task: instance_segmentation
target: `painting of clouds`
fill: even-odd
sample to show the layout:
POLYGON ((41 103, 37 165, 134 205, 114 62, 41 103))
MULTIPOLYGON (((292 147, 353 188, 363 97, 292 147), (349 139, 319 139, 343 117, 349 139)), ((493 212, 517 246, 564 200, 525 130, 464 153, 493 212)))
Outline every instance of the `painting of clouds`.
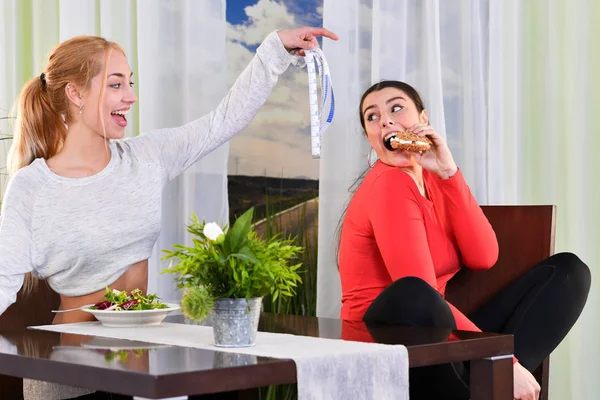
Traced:
MULTIPOLYGON (((291 66, 282 76, 269 98, 249 127, 230 142, 229 175, 269 176, 274 177, 318 179, 319 161, 311 157, 307 71, 291 66)), ((249 61, 259 44, 271 31, 307 25, 318 26, 322 25, 322 0, 227 0, 227 19, 228 23, 227 40, 228 73, 230 86, 249 61)))
MULTIPOLYGON (((228 182, 230 221, 251 206, 255 206, 255 216, 257 220, 282 211, 309 205, 309 215, 313 214, 311 210, 317 206, 313 199, 318 197, 319 160, 311 157, 310 125, 307 69, 290 66, 286 72, 280 76, 279 81, 265 104, 247 128, 231 140, 228 164, 228 182)), ((227 49, 229 86, 248 64, 263 39, 272 31, 308 25, 322 26, 322 0, 227 0, 227 49)))

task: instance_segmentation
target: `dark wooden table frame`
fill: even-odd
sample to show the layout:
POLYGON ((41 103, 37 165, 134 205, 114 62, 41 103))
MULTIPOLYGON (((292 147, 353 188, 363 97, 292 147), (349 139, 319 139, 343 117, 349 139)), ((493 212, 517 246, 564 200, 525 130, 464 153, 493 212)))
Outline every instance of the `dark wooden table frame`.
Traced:
MULTIPOLYGON (((147 398, 161 398, 188 395, 227 393, 227 398, 249 398, 252 392, 248 390, 271 385, 296 383, 296 368, 293 360, 257 357, 255 364, 230 367, 181 370, 157 374, 128 370, 121 370, 52 360, 43 355, 30 355, 20 351, 18 355, 0 353, 0 374, 16 377, 34 379, 147 398)), ((386 343, 385 333, 392 333, 387 337, 399 337, 395 334, 401 331, 409 354, 409 364, 411 368, 461 361, 471 361, 471 400, 512 400, 512 367, 513 337, 509 335, 454 331, 455 341, 434 341, 430 339, 438 330, 427 328, 404 328, 394 327, 389 329, 383 327, 384 339, 376 341, 386 343)), ((304 317, 264 314, 261 318, 261 329, 273 332, 290 333, 333 338, 319 333, 316 328, 324 319, 304 317)), ((19 332, 0 332, 1 335, 18 339, 26 335, 47 348, 61 339, 58 333, 28 330, 19 332)), ((166 348, 159 351, 185 351, 188 358, 195 359, 214 357, 215 353, 211 350, 184 348, 166 348)), ((328 323, 336 324, 341 321, 329 319, 328 323)))

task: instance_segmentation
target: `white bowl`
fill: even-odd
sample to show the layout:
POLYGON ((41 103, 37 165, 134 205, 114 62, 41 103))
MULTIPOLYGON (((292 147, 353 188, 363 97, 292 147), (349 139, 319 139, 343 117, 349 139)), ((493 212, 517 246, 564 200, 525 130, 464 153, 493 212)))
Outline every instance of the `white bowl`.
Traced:
POLYGON ((105 310, 83 309, 83 311, 93 314, 98 321, 100 321, 103 326, 110 327, 130 327, 149 326, 160 325, 166 316, 172 312, 180 309, 179 305, 170 303, 165 303, 169 306, 168 308, 147 310, 123 310, 119 311, 111 310, 105 310))

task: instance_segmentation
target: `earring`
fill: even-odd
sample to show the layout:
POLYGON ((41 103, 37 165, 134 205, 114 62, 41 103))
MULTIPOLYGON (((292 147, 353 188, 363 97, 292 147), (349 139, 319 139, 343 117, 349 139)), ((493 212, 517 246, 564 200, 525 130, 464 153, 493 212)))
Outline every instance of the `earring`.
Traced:
POLYGON ((369 168, 372 168, 374 166, 378 159, 376 153, 375 154, 375 159, 376 160, 372 161, 372 154, 374 153, 374 149, 372 148, 371 148, 368 153, 368 164, 369 168))
POLYGON ((83 103, 82 103, 79 108, 79 114, 82 114, 83 110, 83 103))

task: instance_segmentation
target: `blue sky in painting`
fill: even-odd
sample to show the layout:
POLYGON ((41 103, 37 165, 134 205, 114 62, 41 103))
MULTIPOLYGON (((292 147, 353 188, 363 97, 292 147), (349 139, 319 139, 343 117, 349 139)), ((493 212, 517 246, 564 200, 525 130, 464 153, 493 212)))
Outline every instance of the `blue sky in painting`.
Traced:
MULTIPOLYGON (((323 0, 282 0, 278 2, 286 5, 289 12, 298 17, 302 22, 309 23, 319 23, 321 20, 321 16, 316 12, 317 8, 322 6, 323 0)), ((258 0, 226 0, 226 18, 229 23, 234 24, 241 24, 247 22, 248 18, 244 10, 245 7, 256 4, 258 0)))
MULTIPOLYGON (((318 13, 317 9, 322 6, 324 0, 273 0, 273 2, 285 5, 289 13, 294 16, 298 26, 308 25, 311 26, 322 26, 322 15, 318 13)), ((226 19, 229 24, 234 25, 246 25, 252 23, 245 11, 245 7, 256 5, 259 0, 226 0, 226 19)), ((251 51, 255 51, 258 45, 244 45, 251 51)), ((323 43, 319 37, 319 43, 323 43)))
MULTIPOLYGON (((229 173, 234 174, 318 178, 318 160, 312 159, 310 152, 310 138, 307 77, 305 69, 289 67, 287 71, 279 77, 279 81, 265 104, 249 126, 242 132, 230 141, 229 173)), ((322 0, 226 0, 226 17, 228 25, 228 45, 227 49, 230 84, 240 74, 254 54, 261 41, 273 30, 305 26, 322 26, 322 0)))
POLYGON ((257 0, 226 0, 226 19, 229 23, 234 25, 241 24, 249 20, 244 10, 246 6, 257 4, 257 0))

